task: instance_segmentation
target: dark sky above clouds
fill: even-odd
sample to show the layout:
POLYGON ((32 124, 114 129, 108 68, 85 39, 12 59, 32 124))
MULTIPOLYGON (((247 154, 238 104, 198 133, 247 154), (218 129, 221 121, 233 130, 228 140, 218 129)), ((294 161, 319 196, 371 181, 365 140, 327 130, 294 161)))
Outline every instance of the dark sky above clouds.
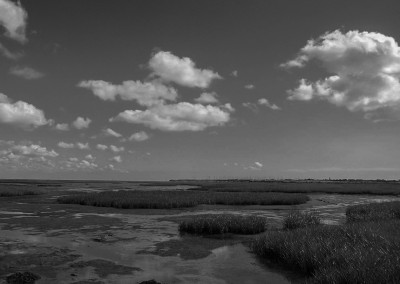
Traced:
POLYGON ((118 0, 24 0, 20 1, 0 0, 0 178, 114 179, 135 180, 156 180, 182 178, 400 178, 400 46, 400 3, 391 0, 375 1, 294 1, 284 0, 268 1, 118 0))

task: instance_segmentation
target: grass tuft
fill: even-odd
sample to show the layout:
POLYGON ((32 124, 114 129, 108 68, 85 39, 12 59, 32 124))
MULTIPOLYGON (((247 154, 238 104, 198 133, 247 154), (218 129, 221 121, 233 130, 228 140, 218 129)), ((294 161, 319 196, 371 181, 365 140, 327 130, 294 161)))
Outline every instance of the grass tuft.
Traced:
POLYGON ((394 202, 389 202, 375 203, 360 205, 351 206, 346 209, 346 218, 348 222, 373 221, 385 220, 392 219, 400 219, 400 204, 399 200, 394 202))
POLYGON ((300 228, 318 225, 321 223, 319 216, 312 212, 306 212, 292 211, 285 217, 283 221, 283 225, 284 229, 290 230, 300 228))
POLYGON ((220 215, 199 215, 188 221, 184 221, 180 223, 179 228, 180 233, 184 233, 200 235, 223 234, 231 233, 236 234, 257 234, 265 231, 266 227, 266 218, 253 216, 244 216, 228 214, 222 214, 220 215))
POLYGON ((317 226, 308 226, 292 230, 271 231, 267 232, 252 244, 252 250, 259 256, 270 259, 300 272, 309 277, 309 283, 400 283, 400 221, 396 212, 399 206, 399 202, 390 202, 377 204, 360 205, 349 208, 347 212, 347 223, 340 226, 321 225, 317 226))
POLYGON ((78 194, 61 197, 58 199, 58 203, 86 205, 104 207, 110 207, 126 209, 136 209, 140 208, 147 209, 166 209, 192 207, 202 204, 215 205, 292 205, 305 203, 309 200, 308 196, 303 194, 271 193, 255 193, 233 192, 212 192, 190 191, 110 191, 106 192, 78 194))

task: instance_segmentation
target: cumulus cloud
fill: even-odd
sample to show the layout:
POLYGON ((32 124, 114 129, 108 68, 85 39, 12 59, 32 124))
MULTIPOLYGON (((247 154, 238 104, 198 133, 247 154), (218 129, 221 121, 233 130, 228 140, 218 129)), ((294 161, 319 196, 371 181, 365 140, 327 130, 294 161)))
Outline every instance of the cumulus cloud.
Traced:
POLYGON ((206 93, 202 93, 199 97, 195 99, 196 102, 204 104, 212 104, 217 103, 219 102, 217 98, 217 94, 214 92, 209 93, 205 92, 206 93))
POLYGON ((103 132, 106 136, 110 136, 118 138, 122 137, 122 134, 118 133, 113 130, 109 128, 105 129, 104 128, 103 132))
POLYGON ((89 154, 85 156, 85 159, 89 160, 93 160, 96 158, 94 157, 90 154, 89 154))
POLYGON ((116 163, 121 163, 122 161, 122 160, 121 156, 115 156, 110 159, 112 161, 118 162, 116 163))
POLYGON ((186 87, 192 87, 207 88, 214 79, 223 79, 218 73, 208 69, 200 69, 196 67, 194 62, 190 58, 186 57, 180 58, 171 53, 172 52, 159 51, 149 60, 149 67, 152 71, 153 76, 158 76, 162 80, 166 82, 173 82, 186 87))
POLYGON ((6 0, 0 0, 0 24, 4 27, 6 31, 5 35, 9 37, 22 43, 26 42, 26 36, 25 32, 26 28, 27 13, 20 4, 19 2, 16 3, 12 1, 6 0))
POLYGON ((60 155, 56 151, 48 149, 44 147, 39 144, 32 143, 31 141, 26 141, 17 143, 14 141, 8 141, 0 140, 0 166, 5 165, 8 167, 18 170, 22 168, 30 170, 46 169, 50 169, 55 167, 55 162, 52 160, 60 155))
POLYGON ((165 101, 175 101, 177 97, 177 91, 172 87, 165 86, 165 85, 155 81, 148 82, 134 81, 125 81, 119 85, 115 85, 105 81, 99 80, 89 80, 80 82, 77 86, 91 90, 96 96, 103 100, 115 101, 118 96, 121 100, 131 101, 135 101, 139 104, 145 106, 150 106, 162 103, 165 101))
POLYGON ((66 167, 61 169, 76 171, 77 170, 94 170, 98 168, 98 164, 84 160, 78 161, 80 160, 74 157, 73 158, 69 158, 68 161, 63 161, 62 164, 66 167))
POLYGON ((264 165, 260 162, 256 162, 254 163, 257 167, 262 168, 263 166, 264 165))
POLYGON ((42 147, 41 145, 33 143, 28 141, 24 142, 20 142, 18 145, 15 141, 8 141, 0 140, 0 148, 2 148, 0 155, 5 156, 9 156, 14 157, 18 156, 41 157, 51 157, 53 158, 59 156, 59 155, 56 151, 47 149, 46 147, 42 147))
POLYGON ((75 145, 72 143, 68 143, 61 141, 57 144, 58 146, 58 147, 66 149, 70 149, 74 148, 75 145))
POLYGON ((30 67, 24 66, 25 67, 19 66, 15 66, 10 69, 10 74, 29 80, 32 80, 39 79, 45 76, 42 72, 36 70, 30 67))
POLYGON ((273 110, 280 110, 282 109, 275 104, 271 103, 265 98, 261 98, 256 102, 260 105, 262 105, 269 108, 273 110))
POLYGON ((126 149, 125 148, 121 146, 121 147, 116 146, 114 145, 110 145, 110 147, 108 148, 112 149, 110 150, 116 153, 121 152, 122 152, 126 149))
POLYGON ((149 139, 149 135, 145 132, 143 131, 139 131, 141 132, 137 132, 133 134, 129 137, 129 141, 132 141, 141 142, 146 140, 149 139))
POLYGON ((234 77, 238 77, 238 73, 239 74, 237 70, 233 70, 235 71, 232 71, 231 75, 234 77))
POLYGON ((76 144, 77 148, 82 150, 86 150, 91 148, 90 147, 88 143, 83 143, 79 142, 77 143, 76 144))
POLYGON ((281 65, 286 68, 303 67, 313 61, 317 62, 331 75, 313 82, 301 79, 297 88, 288 91, 290 100, 325 100, 335 105, 345 107, 351 111, 371 112, 385 110, 400 110, 400 48, 394 38, 375 32, 368 32, 350 31, 346 33, 337 30, 323 35, 316 40, 309 40, 301 50, 296 58, 281 65))
POLYGON ((66 123, 59 123, 61 124, 56 124, 55 127, 56 130, 63 131, 69 131, 69 125, 66 123))
POLYGON ((186 102, 180 102, 180 103, 168 105, 160 105, 144 110, 127 110, 118 114, 115 118, 111 118, 110 121, 124 121, 129 123, 142 124, 151 128, 166 131, 200 131, 213 126, 221 126, 227 123, 230 119, 230 113, 234 109, 228 104, 221 107, 213 106, 209 105, 205 106, 200 104, 193 104, 186 102))
POLYGON ((249 85, 246 85, 243 87, 250 90, 255 88, 256 87, 252 84, 247 84, 249 85))
POLYGON ((43 111, 39 109, 32 105, 22 101, 18 101, 14 103, 5 95, 0 93, 0 123, 10 124, 18 126, 25 128, 34 128, 45 125, 50 123, 50 121, 46 119, 43 111))
POLYGON ((258 113, 259 109, 256 103, 249 102, 246 102, 242 103, 243 106, 250 109, 251 110, 256 113, 258 113))
POLYGON ((75 128, 81 130, 81 129, 88 128, 90 123, 92 122, 92 120, 88 118, 78 117, 72 124, 75 128))
POLYGON ((97 143, 96 148, 103 151, 108 149, 108 146, 103 144, 98 144, 97 143))
POLYGON ((53 150, 47 150, 47 148, 36 144, 32 144, 30 145, 17 145, 12 148, 15 151, 19 154, 29 156, 40 156, 57 157, 59 154, 53 150))

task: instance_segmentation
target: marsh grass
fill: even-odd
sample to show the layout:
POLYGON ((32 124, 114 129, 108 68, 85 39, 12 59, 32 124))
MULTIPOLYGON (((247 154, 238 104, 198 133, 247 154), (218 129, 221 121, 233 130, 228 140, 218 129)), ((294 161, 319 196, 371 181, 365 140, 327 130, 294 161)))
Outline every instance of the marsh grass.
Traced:
POLYGON ((235 180, 237 181, 221 180, 210 181, 204 180, 181 181, 160 182, 155 182, 142 185, 156 185, 160 186, 181 185, 196 186, 199 188, 193 188, 188 190, 204 190, 222 192, 274 192, 297 193, 317 193, 340 194, 351 194, 390 195, 400 195, 400 182, 394 181, 377 181, 372 180, 368 181, 354 180, 330 181, 307 180, 291 181, 280 180, 271 181, 253 181, 235 180))
POLYGON ((18 196, 33 195, 37 195, 42 194, 42 192, 38 190, 34 190, 19 188, 0 188, 0 197, 11 197, 18 196))
POLYGON ((400 221, 396 214, 391 214, 399 206, 397 202, 354 206, 348 209, 348 222, 340 226, 321 225, 317 226, 310 226, 292 230, 271 231, 267 232, 252 244, 252 249, 257 255, 274 261, 303 273, 307 276, 310 283, 400 283, 400 221))
POLYGON ((104 207, 110 207, 128 209, 166 209, 192 207, 202 204, 215 205, 293 205, 305 203, 309 200, 308 196, 303 194, 271 193, 219 192, 183 191, 107 191, 109 192, 94 193, 76 194, 62 197, 58 199, 58 203, 86 205, 104 207))
POLYGON ((289 230, 306 227, 318 225, 322 222, 321 221, 318 215, 317 215, 313 212, 308 212, 292 211, 284 218, 283 223, 283 228, 289 230))
POLYGON ((220 215, 201 215, 193 217, 191 220, 181 222, 179 225, 179 229, 180 233, 184 234, 185 233, 199 235, 226 234, 230 233, 235 234, 257 234, 265 231, 267 223, 266 218, 254 216, 244 216, 228 214, 222 214, 220 215))
POLYGON ((375 203, 360 205, 351 206, 346 209, 346 218, 348 222, 373 221, 392 219, 400 219, 400 201, 393 202, 389 202, 375 203))

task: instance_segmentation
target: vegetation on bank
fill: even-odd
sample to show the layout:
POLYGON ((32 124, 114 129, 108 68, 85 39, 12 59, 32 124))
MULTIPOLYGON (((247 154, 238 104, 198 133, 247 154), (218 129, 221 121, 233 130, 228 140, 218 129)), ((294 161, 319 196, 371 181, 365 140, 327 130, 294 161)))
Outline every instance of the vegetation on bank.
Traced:
POLYGON ((400 181, 389 181, 385 182, 379 181, 354 181, 356 180, 331 181, 327 180, 323 181, 310 180, 294 181, 279 180, 271 181, 208 181, 194 180, 192 181, 174 181, 143 184, 144 185, 150 185, 167 186, 178 185, 199 186, 196 188, 190 190, 203 190, 222 192, 230 191, 233 192, 274 192, 297 193, 306 193, 304 194, 315 193, 342 194, 361 194, 384 195, 400 195, 400 181))
POLYGON ((259 256, 272 260, 303 273, 307 276, 310 283, 400 283, 400 222, 399 215, 393 214, 400 206, 400 202, 390 202, 386 203, 352 206, 347 209, 347 224, 336 226, 322 225, 301 227, 291 230, 269 231, 255 241, 252 246, 252 250, 259 256))
POLYGON ((348 222, 373 221, 385 220, 392 219, 400 219, 400 201, 394 201, 396 202, 391 202, 375 203, 363 205, 352 206, 347 209, 346 214, 346 218, 348 222))
POLYGON ((318 225, 321 223, 320 219, 318 215, 312 212, 308 212, 292 211, 286 217, 283 222, 283 228, 289 230, 306 227, 318 225))
POLYGON ((179 229, 180 233, 185 233, 199 235, 226 234, 228 233, 237 234, 257 234, 265 231, 267 225, 266 218, 254 216, 246 216, 227 214, 222 214, 218 215, 199 215, 194 217, 190 220, 181 222, 179 225, 179 229))
POLYGON ((309 200, 308 196, 303 194, 273 193, 263 192, 265 193, 256 192, 252 193, 238 192, 213 192, 191 191, 106 191, 108 192, 75 194, 58 198, 58 203, 71 204, 75 204, 105 207, 110 207, 126 209, 166 209, 192 207, 203 204, 208 205, 292 205, 303 204, 309 200))
POLYGON ((0 188, 0 197, 12 197, 17 196, 34 195, 38 195, 42 193, 41 191, 37 190, 32 190, 20 188, 0 188))

